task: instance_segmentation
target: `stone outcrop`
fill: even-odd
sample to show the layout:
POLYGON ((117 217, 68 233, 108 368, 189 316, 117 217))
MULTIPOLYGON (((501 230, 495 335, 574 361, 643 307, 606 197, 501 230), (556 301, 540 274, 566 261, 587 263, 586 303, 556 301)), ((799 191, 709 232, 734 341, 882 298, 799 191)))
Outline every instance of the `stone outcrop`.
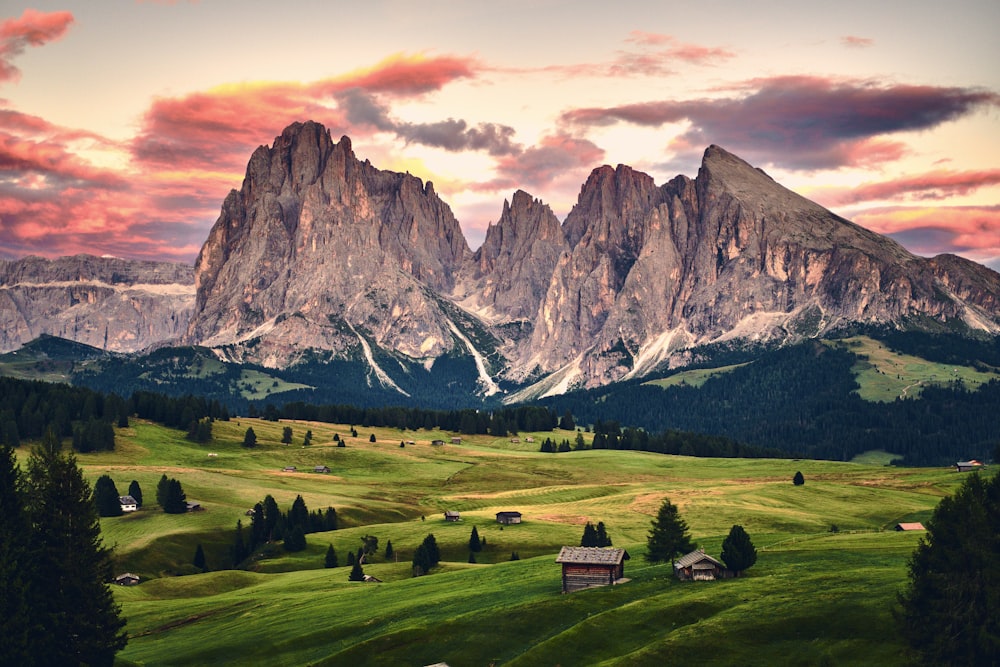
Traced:
POLYGON ((15 350, 39 336, 46 334, 76 341, 113 352, 136 352, 180 337, 185 332, 194 307, 194 273, 191 265, 78 255, 49 260, 34 256, 15 261, 0 261, 0 352, 15 350))

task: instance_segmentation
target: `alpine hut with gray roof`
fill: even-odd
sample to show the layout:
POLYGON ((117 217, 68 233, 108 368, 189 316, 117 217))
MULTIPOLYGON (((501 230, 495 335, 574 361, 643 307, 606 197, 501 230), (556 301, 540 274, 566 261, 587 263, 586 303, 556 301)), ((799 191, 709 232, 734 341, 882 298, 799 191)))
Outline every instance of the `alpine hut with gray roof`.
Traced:
POLYGON ((730 577, 731 573, 727 569, 724 564, 707 554, 701 548, 678 558, 674 563, 674 571, 677 578, 683 581, 708 581, 730 577))
POLYGON ((611 585, 622 580, 624 571, 624 561, 630 559, 627 550, 620 548, 584 547, 563 546, 555 562, 562 564, 562 592, 567 593, 593 587, 611 585))

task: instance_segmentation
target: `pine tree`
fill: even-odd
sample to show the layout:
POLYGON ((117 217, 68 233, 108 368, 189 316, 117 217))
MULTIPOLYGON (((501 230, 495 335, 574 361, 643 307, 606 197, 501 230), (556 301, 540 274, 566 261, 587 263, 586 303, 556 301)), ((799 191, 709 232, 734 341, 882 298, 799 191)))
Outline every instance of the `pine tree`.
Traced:
POLYGON ((364 581, 364 572, 362 567, 359 562, 355 561, 351 569, 348 579, 353 582, 364 581))
POLYGON ((471 551, 470 550, 468 561, 468 563, 473 564, 477 563, 476 562, 475 553, 471 551))
POLYGON ((162 503, 162 508, 165 513, 176 514, 181 514, 187 512, 186 496, 179 481, 171 477, 167 482, 162 503))
POLYGON ((469 540, 469 544, 468 545, 470 552, 480 552, 482 549, 482 545, 478 533, 477 528, 473 526, 469 540))
POLYGON ((143 497, 141 488, 139 482, 136 480, 132 480, 128 489, 128 493, 136 502, 137 507, 141 509, 143 502, 143 497))
POLYGON ((311 430, 307 430, 305 434, 303 442, 303 446, 311 446, 311 442, 312 440, 313 434, 311 430))
POLYGON ((429 567, 431 568, 437 565, 440 560, 440 551, 433 534, 428 534, 425 538, 422 544, 426 549, 428 558, 429 567))
POLYGON ((125 622, 107 584, 112 575, 111 553, 101 542, 99 522, 91 490, 77 465, 73 453, 63 455, 58 437, 50 430, 28 459, 27 515, 32 527, 31 549, 38 568, 36 607, 44 619, 46 636, 59 640, 39 642, 35 649, 35 658, 38 664, 71 664, 112 665, 115 654, 126 645, 125 622))
POLYGON ((248 429, 246 430, 242 446, 248 448, 252 448, 256 446, 257 442, 257 437, 252 427, 248 427, 248 429))
POLYGON ((35 665, 35 653, 32 646, 40 640, 45 627, 37 614, 37 607, 32 602, 32 589, 37 572, 34 559, 30 554, 30 529, 24 505, 24 481, 15 460, 13 449, 7 446, 0 446, 0 656, 11 665, 35 665))
POLYGON ((291 444, 293 437, 293 428, 288 426, 283 427, 281 442, 284 444, 291 444))
POLYGON ((671 503, 669 499, 665 499, 660 508, 657 517, 652 521, 651 528, 647 540, 647 552, 646 559, 650 562, 672 561, 677 556, 693 550, 694 546, 689 536, 687 524, 679 515, 677 508, 671 503))
POLYGON ((606 530, 605 524, 602 521, 598 523, 596 531, 597 537, 597 542, 596 546, 601 547, 612 547, 612 541, 606 530))
POLYGON ((99 517, 110 517, 121 516, 123 512, 120 501, 120 496, 117 488, 112 478, 108 475, 104 474, 96 480, 94 488, 94 498, 99 517))
POLYGON ((804 485, 805 482, 804 477, 801 471, 797 471, 793 477, 793 484, 797 486, 804 485))
POLYGON ((909 580, 905 591, 898 597, 902 608, 896 614, 903 635, 929 665, 996 665, 1000 649, 1000 534, 1000 475, 995 474, 987 481, 977 472, 967 476, 953 496, 943 498, 926 524, 926 538, 920 540, 909 562, 909 580))
POLYGON ((338 561, 337 556, 332 544, 328 544, 328 548, 325 555, 324 566, 326 568, 334 568, 338 567, 338 561))
POLYGON ((750 538, 741 525, 733 525, 728 535, 723 542, 721 556, 722 561, 726 564, 727 568, 735 572, 737 576, 754 565, 757 559, 757 552, 750 538))
POLYGON ((375 443, 377 442, 376 437, 374 433, 373 432, 370 436, 369 441, 371 443, 375 443))
POLYGON ((394 550, 392 545, 391 540, 388 540, 386 544, 385 551, 385 557, 387 561, 393 559, 394 555, 394 550))
POLYGON ((585 547, 597 547, 597 532, 593 524, 588 521, 585 526, 581 540, 580 546, 585 547))
POLYGON ((297 495, 287 516, 287 528, 300 527, 305 530, 309 522, 309 514, 305 503, 301 495, 297 495))
POLYGON ((206 570, 206 564, 205 555, 201 543, 198 543, 192 562, 194 566, 202 570, 206 570))
POLYGON ((162 474, 160 479, 157 484, 156 495, 157 504, 162 508, 166 501, 167 497, 167 489, 169 481, 166 474, 162 474))
POLYGON ((510 559, 510 561, 515 561, 520 560, 519 555, 517 551, 512 551, 510 559))

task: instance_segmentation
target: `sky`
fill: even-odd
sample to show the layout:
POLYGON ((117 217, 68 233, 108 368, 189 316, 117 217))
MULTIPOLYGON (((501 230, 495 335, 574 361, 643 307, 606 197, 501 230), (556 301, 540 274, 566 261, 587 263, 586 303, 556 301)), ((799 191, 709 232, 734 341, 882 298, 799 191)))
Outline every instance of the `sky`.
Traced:
POLYGON ((705 148, 714 143, 763 169, 781 184, 876 232, 889 235, 920 256, 952 252, 1000 270, 1000 2, 906 0, 815 2, 766 0, 485 2, 368 0, 364 2, 219 0, 183 1, 86 0, 20 5, 0 1, 0 259, 82 253, 193 263, 230 190, 240 188, 250 155, 295 121, 316 120, 327 127, 335 141, 349 135, 355 155, 379 168, 410 173, 428 181, 454 212, 474 250, 516 189, 525 190, 565 218, 589 173, 600 165, 626 164, 664 183, 678 174, 695 177, 705 148))

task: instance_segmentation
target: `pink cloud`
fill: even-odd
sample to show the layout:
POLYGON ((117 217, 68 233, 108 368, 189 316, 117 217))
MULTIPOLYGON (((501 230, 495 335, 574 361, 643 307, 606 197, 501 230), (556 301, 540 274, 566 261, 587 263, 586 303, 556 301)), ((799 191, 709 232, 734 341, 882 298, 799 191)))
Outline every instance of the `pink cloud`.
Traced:
POLYGON ((891 236, 912 252, 923 255, 932 255, 949 251, 979 261, 1000 256, 1000 206, 957 206, 953 207, 883 207, 859 212, 852 217, 854 221, 876 232, 891 236))
POLYGON ((662 100, 611 107, 578 108, 564 112, 560 119, 569 126, 601 126, 622 122, 652 127, 684 120, 692 126, 677 139, 677 149, 700 149, 715 142, 758 164, 776 164, 786 168, 809 170, 868 165, 881 160, 900 158, 906 151, 902 144, 885 139, 884 134, 929 129, 972 112, 984 106, 1000 106, 1000 94, 977 89, 903 85, 883 86, 870 82, 806 76, 789 76, 750 80, 735 90, 742 96, 685 100, 662 100))
POLYGON ((11 18, 0 23, 0 82, 17 80, 21 73, 11 60, 22 54, 28 46, 40 46, 60 38, 65 34, 74 18, 71 12, 65 11, 46 13, 27 8, 19 18, 11 18))
POLYGON ((953 171, 938 171, 875 183, 867 183, 851 188, 825 189, 815 193, 816 200, 826 206, 840 206, 872 201, 893 200, 898 199, 937 200, 970 194, 981 188, 1000 185, 1000 169, 957 172, 953 171))
POLYGON ((847 47, 856 48, 867 48, 874 45, 874 39, 850 35, 849 35, 841 37, 841 43, 847 47))

